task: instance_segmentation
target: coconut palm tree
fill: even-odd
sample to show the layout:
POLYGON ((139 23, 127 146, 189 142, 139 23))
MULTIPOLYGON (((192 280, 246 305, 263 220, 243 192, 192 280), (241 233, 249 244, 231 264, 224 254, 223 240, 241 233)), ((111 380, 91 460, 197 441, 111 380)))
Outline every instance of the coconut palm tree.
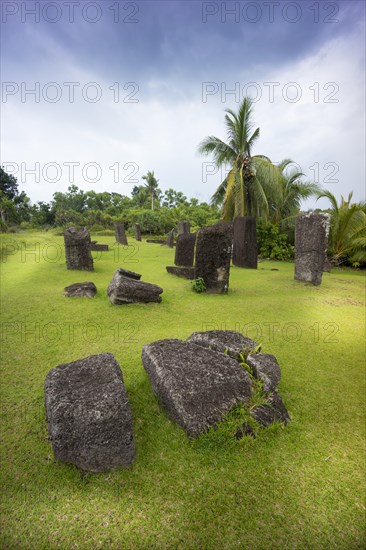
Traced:
POLYGON ((212 154, 217 167, 230 164, 231 169, 212 197, 212 202, 218 205, 223 204, 223 220, 231 220, 237 216, 252 215, 263 218, 267 218, 269 213, 269 206, 267 196, 270 187, 272 196, 275 196, 281 174, 277 167, 265 155, 258 155, 252 156, 252 149, 260 134, 259 127, 253 131, 252 116, 252 102, 250 98, 245 97, 236 113, 230 109, 226 109, 225 121, 227 129, 228 143, 214 136, 208 136, 199 144, 198 152, 205 155, 212 154))
POLYGON ((314 195, 319 195, 322 191, 321 187, 314 182, 306 181, 300 181, 304 174, 295 168, 288 170, 293 161, 290 159, 284 159, 276 166, 282 175, 277 181, 278 185, 276 187, 272 197, 273 187, 265 190, 269 207, 269 221, 275 224, 281 224, 285 225, 292 221, 300 210, 300 206, 302 201, 314 195))
POLYGON ((151 209, 154 210, 154 198, 156 198, 159 196, 158 181, 154 175, 154 171, 148 171, 146 175, 142 176, 142 179, 146 181, 147 182, 145 185, 146 189, 147 189, 151 199, 151 209))
POLYGON ((329 238, 329 251, 332 262, 339 264, 349 260, 353 264, 359 265, 366 262, 366 203, 350 203, 354 192, 350 192, 346 201, 342 195, 339 206, 334 195, 328 191, 320 193, 318 198, 327 197, 331 204, 331 224, 329 238))

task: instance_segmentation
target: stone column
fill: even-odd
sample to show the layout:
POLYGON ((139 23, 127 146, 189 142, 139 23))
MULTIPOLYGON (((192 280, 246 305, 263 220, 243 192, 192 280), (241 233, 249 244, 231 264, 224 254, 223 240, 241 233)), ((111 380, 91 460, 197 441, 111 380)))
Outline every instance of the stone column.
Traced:
POLYGON ((257 242, 256 221, 255 217, 249 216, 241 216, 234 219, 234 227, 233 248, 232 261, 233 265, 240 267, 252 268, 257 269, 258 253, 257 242))
POLYGON ((141 241, 141 231, 140 224, 136 223, 135 226, 135 237, 137 241, 141 241))
POLYGON ((194 253, 196 238, 196 233, 183 233, 178 235, 176 243, 175 258, 174 262, 176 266, 182 266, 189 267, 194 265, 194 253))
POLYGON ((222 222, 213 226, 200 229, 197 233, 195 258, 196 272, 196 278, 202 277, 205 281, 206 291, 214 293, 228 293, 233 233, 233 224, 222 222))
POLYGON ((64 231, 64 239, 66 259, 67 269, 72 270, 84 270, 93 271, 93 260, 90 249, 91 245, 90 235, 88 229, 85 227, 79 230, 73 227, 71 227, 64 231))
POLYGON ((123 245, 128 245, 127 236, 126 238, 124 223, 120 222, 114 224, 115 226, 115 234, 116 242, 123 245))
POLYGON ((295 280, 307 282, 317 285, 321 284, 328 242, 329 224, 329 215, 320 213, 301 213, 297 216, 295 230, 295 280))

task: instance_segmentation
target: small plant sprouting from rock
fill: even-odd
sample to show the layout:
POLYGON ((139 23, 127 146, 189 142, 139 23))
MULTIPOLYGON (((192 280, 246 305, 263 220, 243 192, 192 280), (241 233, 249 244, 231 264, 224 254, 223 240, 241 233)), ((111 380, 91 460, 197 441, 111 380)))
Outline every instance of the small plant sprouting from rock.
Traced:
POLYGON ((201 277, 197 277, 199 278, 195 279, 191 282, 193 290, 198 293, 203 293, 206 289, 206 287, 204 279, 201 277))

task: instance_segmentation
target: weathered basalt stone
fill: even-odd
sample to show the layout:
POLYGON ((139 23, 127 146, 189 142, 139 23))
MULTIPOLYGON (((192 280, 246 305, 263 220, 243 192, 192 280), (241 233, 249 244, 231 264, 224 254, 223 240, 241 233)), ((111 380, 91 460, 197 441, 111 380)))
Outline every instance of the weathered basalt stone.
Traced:
POLYGON ((136 223, 135 226, 135 237, 137 241, 141 241, 141 231, 140 224, 136 223))
POLYGON ((318 213, 302 213, 297 216, 295 231, 295 280, 307 282, 317 285, 321 284, 328 242, 329 224, 329 215, 318 213))
POLYGON ((190 342, 172 339, 158 341, 145 345, 142 352, 142 363, 150 379, 153 391, 170 415, 191 437, 195 437, 218 423, 233 405, 249 402, 252 391, 252 384, 248 373, 235 360, 220 353, 202 347, 190 342))
POLYGON ((196 332, 192 333, 187 340, 188 341, 196 344, 222 353, 226 353, 231 357, 239 361, 241 360, 240 356, 242 353, 245 357, 250 351, 258 346, 258 343, 249 338, 244 336, 239 332, 227 330, 210 330, 212 331, 196 332))
POLYGON ((175 258, 174 263, 178 266, 182 266, 189 267, 194 265, 194 254, 196 238, 196 233, 183 233, 178 236, 176 241, 175 258))
POLYGON ((248 354, 246 362, 252 370, 254 377, 261 380, 263 383, 263 392, 267 394, 276 390, 281 378, 281 370, 275 356, 269 354, 259 353, 248 354))
POLYGON ((196 271, 195 267, 188 267, 170 266, 166 266, 166 269, 168 273, 184 278, 190 280, 194 280, 196 277, 196 271))
POLYGON ((115 234, 116 242, 123 245, 128 245, 128 243, 125 231, 124 223, 118 222, 114 224, 115 228, 115 234))
POLYGON ((182 221, 178 222, 178 236, 182 234, 186 234, 190 233, 190 222, 185 220, 186 221, 182 221))
POLYGON ((267 403, 253 408, 250 412, 252 416, 258 423, 264 427, 266 427, 277 421, 286 424, 290 423, 290 417, 284 404, 280 396, 277 392, 273 392, 268 399, 267 403))
POLYGON ((138 280, 142 279, 141 278, 141 274, 122 268, 118 268, 117 270, 120 275, 133 279, 138 280))
POLYGON ((82 282, 78 283, 74 283, 64 288, 66 298, 67 297, 84 297, 93 298, 97 292, 97 288, 93 282, 82 282))
POLYGON ((161 302, 162 299, 160 295, 163 291, 162 288, 156 285, 140 281, 126 276, 121 273, 120 269, 117 269, 107 290, 110 301, 114 305, 121 305, 133 303, 161 302))
POLYGON ((89 232, 86 227, 78 230, 73 227, 71 227, 64 231, 64 239, 66 259, 67 269, 72 270, 82 270, 93 271, 93 260, 90 249, 91 241, 89 232))
POLYGON ((168 234, 166 239, 166 243, 165 243, 167 246, 172 248, 174 245, 174 229, 172 229, 168 234))
POLYGON ((47 374, 44 388, 46 413, 49 433, 54 453, 56 459, 73 464, 85 471, 102 472, 122 466, 127 466, 134 461, 134 446, 132 417, 120 367, 111 353, 102 353, 56 367, 47 374))
POLYGON ((232 256, 232 263, 236 266, 257 269, 258 253, 256 223, 255 217, 249 216, 242 216, 234 219, 233 251, 232 256))
POLYGON ((197 233, 195 255, 196 277, 203 277, 207 292, 216 293, 227 293, 229 285, 230 265, 232 246, 233 227, 231 223, 222 222, 213 226, 200 229, 197 233))
POLYGON ((91 241, 90 250, 93 251, 109 251, 109 246, 106 244, 98 244, 97 241, 91 241))

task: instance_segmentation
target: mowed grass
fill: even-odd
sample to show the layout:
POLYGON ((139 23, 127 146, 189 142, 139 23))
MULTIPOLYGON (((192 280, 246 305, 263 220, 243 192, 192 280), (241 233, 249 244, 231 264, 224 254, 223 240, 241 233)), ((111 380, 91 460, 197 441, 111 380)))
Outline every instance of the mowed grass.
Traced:
POLYGON ((320 288, 293 281, 293 263, 260 262, 257 270, 231 269, 229 295, 221 296, 194 294, 190 282, 167 274, 164 266, 173 264, 174 251, 168 247, 130 240, 130 246, 116 248, 113 237, 91 235, 111 247, 108 253, 95 253, 95 272, 66 271, 62 237, 49 233, 3 235, 9 254, 1 263, 2 327, 1 421, 2 475, 2 548, 87 548, 140 549, 200 548, 209 549, 327 548, 345 549, 364 548, 365 402, 364 323, 364 273, 344 269, 324 274, 320 288), (207 436, 193 442, 170 420, 154 396, 141 362, 142 345, 161 338, 187 338, 191 332, 215 328, 237 330, 262 343, 263 351, 276 355, 283 372, 279 390, 293 420, 288 427, 278 425, 262 431, 256 439, 207 436), (133 413, 136 455, 133 466, 103 474, 83 474, 75 467, 55 461, 48 437, 43 401, 43 386, 46 373, 57 365, 102 352, 112 352, 120 364, 133 413), (105 292, 115 269, 120 266, 142 273, 142 279, 164 287, 162 304, 111 306, 105 292), (99 289, 95 299, 68 299, 62 294, 65 285, 91 279, 99 289))

